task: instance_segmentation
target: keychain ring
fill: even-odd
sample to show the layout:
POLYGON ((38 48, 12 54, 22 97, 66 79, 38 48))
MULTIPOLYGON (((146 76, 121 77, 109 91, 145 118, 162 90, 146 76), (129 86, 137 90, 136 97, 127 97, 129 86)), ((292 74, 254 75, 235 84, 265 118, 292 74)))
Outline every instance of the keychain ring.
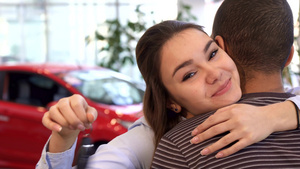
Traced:
POLYGON ((94 126, 90 125, 90 128, 84 130, 83 133, 83 137, 87 137, 92 133, 93 127, 94 126))

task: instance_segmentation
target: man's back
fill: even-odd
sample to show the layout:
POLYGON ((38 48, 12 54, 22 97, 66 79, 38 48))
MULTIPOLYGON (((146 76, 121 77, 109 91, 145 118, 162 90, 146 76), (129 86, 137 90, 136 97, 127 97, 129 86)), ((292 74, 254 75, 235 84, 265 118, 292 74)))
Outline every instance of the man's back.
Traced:
MULTIPOLYGON (((211 154, 207 156, 203 156, 199 153, 202 149, 215 142, 227 133, 225 133, 207 140, 199 144, 191 144, 190 141, 192 137, 191 132, 195 127, 201 123, 214 112, 209 112, 184 121, 180 123, 174 128, 164 135, 156 151, 152 165, 152 168, 300 168, 300 130, 294 130, 274 133, 264 140, 248 147, 229 157, 219 159, 215 158, 215 154, 211 154)), ((291 94, 281 93, 253 93, 242 96, 240 103, 243 103, 262 106, 263 105, 280 102, 292 96, 291 94)))

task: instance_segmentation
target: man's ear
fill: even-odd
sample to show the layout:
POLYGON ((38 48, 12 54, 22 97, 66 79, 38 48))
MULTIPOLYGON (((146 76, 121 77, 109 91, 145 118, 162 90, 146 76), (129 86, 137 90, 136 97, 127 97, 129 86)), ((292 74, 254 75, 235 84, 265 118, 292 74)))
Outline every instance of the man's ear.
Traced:
POLYGON ((217 43, 219 47, 225 51, 226 51, 225 46, 224 39, 219 35, 218 34, 215 38, 215 42, 217 43))
POLYGON ((178 105, 175 101, 171 100, 169 102, 168 100, 167 107, 167 108, 175 112, 176 113, 180 113, 182 109, 180 105, 178 105))
POLYGON ((294 46, 292 45, 290 53, 287 60, 285 64, 285 68, 286 67, 291 63, 294 53, 294 46))

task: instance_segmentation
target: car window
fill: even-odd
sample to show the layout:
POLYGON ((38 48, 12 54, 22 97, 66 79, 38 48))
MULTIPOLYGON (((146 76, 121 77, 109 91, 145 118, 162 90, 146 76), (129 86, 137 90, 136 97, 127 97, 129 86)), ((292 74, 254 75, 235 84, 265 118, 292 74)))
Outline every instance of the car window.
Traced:
POLYGON ((72 94, 56 82, 49 78, 38 74, 19 72, 7 72, 8 77, 9 81, 8 85, 7 100, 13 102, 30 105, 37 106, 41 106, 46 107, 50 102, 58 100, 62 97, 70 96, 72 94))
POLYGON ((113 105, 126 105, 137 104, 142 103, 143 99, 144 91, 137 86, 133 83, 119 74, 121 76, 115 76, 116 72, 112 73, 108 71, 94 70, 79 70, 75 71, 71 71, 67 73, 59 75, 63 80, 70 84, 77 89, 86 97, 98 103, 113 105))
POLYGON ((5 77, 5 73, 4 72, 0 72, 0 99, 2 100, 4 97, 4 91, 5 77))
POLYGON ((111 78, 107 78, 105 79, 101 79, 90 81, 85 81, 82 85, 80 89, 84 95, 88 97, 92 100, 101 103, 109 104, 114 105, 128 105, 133 104, 142 103, 143 97, 144 92, 133 85, 125 81, 119 80, 121 79, 111 78))

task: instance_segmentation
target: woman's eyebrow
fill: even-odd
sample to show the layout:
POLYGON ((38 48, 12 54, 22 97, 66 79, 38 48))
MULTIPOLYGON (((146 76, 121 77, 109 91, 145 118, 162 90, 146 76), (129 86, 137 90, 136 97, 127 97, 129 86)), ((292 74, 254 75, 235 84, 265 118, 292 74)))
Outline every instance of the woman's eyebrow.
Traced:
MULTIPOLYGON (((175 73, 180 69, 193 63, 193 60, 191 59, 189 60, 188 60, 177 66, 174 71, 172 77, 174 77, 175 73)), ((205 46, 204 51, 203 49, 204 53, 206 53, 211 45, 211 44, 215 41, 211 40, 210 41, 209 40, 205 46)))
POLYGON ((193 63, 193 60, 191 59, 189 60, 188 60, 182 63, 176 67, 173 73, 172 77, 174 77, 175 73, 180 69, 184 67, 193 63))
POLYGON ((206 45, 203 51, 204 51, 205 54, 208 50, 210 46, 214 41, 212 40, 210 40, 206 45))

